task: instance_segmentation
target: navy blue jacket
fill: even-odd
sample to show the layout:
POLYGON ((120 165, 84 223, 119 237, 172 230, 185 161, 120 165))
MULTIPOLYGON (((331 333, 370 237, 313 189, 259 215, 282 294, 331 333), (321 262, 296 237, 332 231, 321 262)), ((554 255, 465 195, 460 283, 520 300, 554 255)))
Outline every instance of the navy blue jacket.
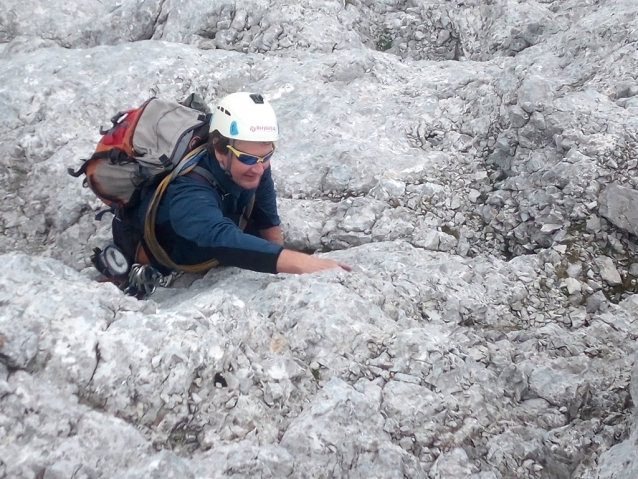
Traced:
MULTIPOLYGON (((254 193, 255 202, 250 218, 250 230, 266 229, 280 224, 276 203, 276 195, 270 167, 266 169, 256 189, 246 190, 237 185, 223 170, 216 159, 205 150, 201 155, 198 165, 210 171, 218 181, 221 188, 216 188, 199 176, 180 176, 169 184, 159 204, 156 222, 156 235, 159 242, 176 264, 196 264, 215 258, 221 265, 234 266, 260 272, 276 273, 276 265, 282 246, 241 231, 237 225, 244 209, 254 193)), ((138 219, 143 226, 146 211, 154 191, 149 191, 142 195, 141 207, 138 212, 138 219)))

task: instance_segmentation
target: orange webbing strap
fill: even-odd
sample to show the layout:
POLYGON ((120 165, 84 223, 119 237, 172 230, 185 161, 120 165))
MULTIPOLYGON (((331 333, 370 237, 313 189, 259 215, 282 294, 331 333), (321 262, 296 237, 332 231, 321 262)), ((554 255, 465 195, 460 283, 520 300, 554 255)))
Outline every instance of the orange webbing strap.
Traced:
MULTIPOLYGON (((173 270, 191 273, 203 272, 219 265, 219 263, 215 258, 202 263, 191 265, 179 265, 173 262, 165 251, 158 242, 155 232, 155 226, 158 207, 161 199, 169 183, 175 178, 186 174, 191 171, 197 166, 197 161, 185 169, 183 166, 191 158, 202 151, 207 145, 204 145, 194 150, 181 160, 174 170, 160 182, 155 191, 146 213, 144 228, 144 239, 152 254, 159 263, 173 270)), ((243 213, 239 223, 239 228, 243 231, 251 214, 254 204, 255 197, 254 194, 243 213)))

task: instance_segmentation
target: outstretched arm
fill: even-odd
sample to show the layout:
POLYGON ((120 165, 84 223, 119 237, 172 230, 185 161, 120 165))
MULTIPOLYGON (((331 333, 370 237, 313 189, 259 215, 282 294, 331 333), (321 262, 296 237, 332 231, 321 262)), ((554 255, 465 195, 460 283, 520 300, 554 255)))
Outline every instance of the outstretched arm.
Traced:
MULTIPOLYGON (((285 249, 280 254, 276 266, 278 273, 293 273, 297 274, 306 273, 310 273, 327 269, 336 268, 340 267, 347 271, 352 271, 349 266, 341 262, 329 259, 321 258, 291 250, 285 249)), ((261 237, 271 242, 283 245, 283 236, 280 226, 275 226, 267 229, 260 230, 261 237)))
POLYGON ((260 236, 264 239, 271 242, 282 245, 284 244, 283 238, 282 231, 280 226, 275 226, 268 228, 259 230, 260 236))
POLYGON ((343 263, 332 259, 322 258, 290 250, 284 249, 280 254, 277 261, 276 268, 278 273, 291 273, 296 274, 311 273, 328 269, 337 268, 341 268, 347 271, 351 271, 351 267, 343 263))

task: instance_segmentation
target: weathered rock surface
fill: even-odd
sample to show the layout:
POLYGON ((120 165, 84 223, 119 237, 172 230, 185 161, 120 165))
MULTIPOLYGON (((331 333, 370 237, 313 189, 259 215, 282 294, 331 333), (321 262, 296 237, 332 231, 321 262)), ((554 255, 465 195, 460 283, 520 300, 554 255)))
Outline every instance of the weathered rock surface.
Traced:
POLYGON ((638 191, 615 184, 611 184, 602 192, 599 198, 599 210, 600 214, 611 222, 615 226, 635 236, 638 235, 638 209, 636 205, 638 204, 638 191))
POLYGON ((632 0, 527 2, 395 1, 188 1, 48 2, 7 0, 0 5, 0 211, 0 473, 0 477, 396 477, 455 479, 635 477, 636 469, 634 414, 636 371, 632 372, 638 335, 636 212, 638 123, 635 82, 638 8, 632 0), (88 259, 91 249, 109 241, 108 221, 93 220, 103 205, 65 171, 92 153, 100 127, 116 112, 155 96, 177 100, 196 90, 210 103, 235 90, 259 90, 274 104, 283 131, 273 168, 287 245, 305 251, 325 251, 354 265, 353 273, 331 271, 309 276, 271 276, 224 268, 200 277, 183 277, 145 302, 127 298, 112 285, 96 283, 88 259))

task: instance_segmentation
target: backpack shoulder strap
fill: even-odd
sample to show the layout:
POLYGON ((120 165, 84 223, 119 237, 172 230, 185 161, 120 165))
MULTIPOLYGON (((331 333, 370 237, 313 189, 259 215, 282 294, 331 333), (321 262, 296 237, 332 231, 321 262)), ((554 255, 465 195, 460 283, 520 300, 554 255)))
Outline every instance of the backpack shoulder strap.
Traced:
POLYGON ((238 225, 241 230, 244 231, 250 218, 254 206, 255 200, 255 194, 253 194, 247 205, 244 209, 238 225))
POLYGON ((196 166, 189 172, 188 177, 191 174, 196 174, 202 177, 206 181, 211 184, 214 188, 223 194, 226 193, 212 173, 204 168, 196 166))
POLYGON ((219 265, 218 261, 214 259, 206 262, 194 265, 179 265, 173 262, 166 251, 162 247, 156 237, 155 228, 158 207, 161 199, 169 183, 178 176, 186 174, 194 168, 198 164, 195 157, 206 147, 203 145, 194 150, 181 160, 175 168, 160 182, 155 191, 150 202, 145 216, 144 229, 144 239, 151 253, 159 263, 166 267, 176 271, 182 271, 191 273, 200 272, 210 269, 219 265))

